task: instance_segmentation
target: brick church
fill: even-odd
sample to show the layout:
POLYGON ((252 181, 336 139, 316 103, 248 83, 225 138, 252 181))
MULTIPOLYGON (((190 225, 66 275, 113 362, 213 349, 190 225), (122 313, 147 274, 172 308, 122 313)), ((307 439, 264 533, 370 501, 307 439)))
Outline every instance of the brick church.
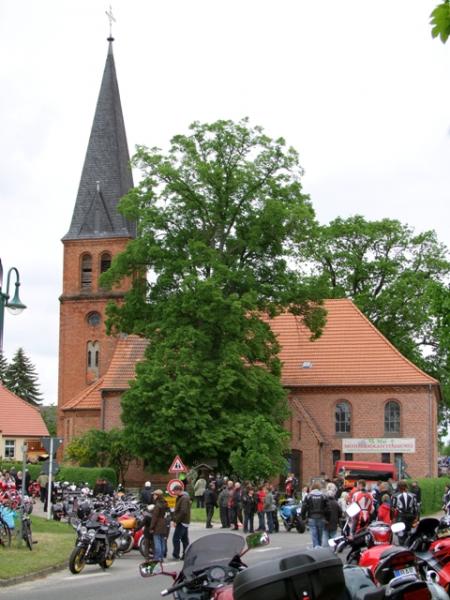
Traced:
MULTIPOLYGON (((340 459, 390 462, 403 459, 411 477, 437 476, 437 421, 440 383, 423 372, 401 355, 364 316, 350 300, 326 300, 327 322, 323 335, 315 342, 309 341, 309 333, 298 318, 288 314, 277 317, 270 323, 279 338, 283 365, 282 381, 288 392, 292 417, 286 425, 291 434, 291 467, 304 483, 321 472, 331 474, 334 462, 340 459)), ((90 428, 106 429, 120 426, 120 398, 134 376, 136 362, 143 359, 146 341, 134 336, 107 336, 105 329, 105 308, 110 299, 120 302, 131 283, 127 281, 113 291, 105 291, 99 284, 99 275, 110 267, 112 258, 124 249, 128 241, 136 237, 136 224, 125 220, 117 210, 118 201, 133 185, 127 142, 112 47, 113 39, 109 38, 106 62, 70 227, 63 239, 63 286, 60 302, 59 380, 58 397, 58 434, 67 442, 90 428)), ((135 464, 129 474, 129 482, 141 483, 144 475, 135 464)))

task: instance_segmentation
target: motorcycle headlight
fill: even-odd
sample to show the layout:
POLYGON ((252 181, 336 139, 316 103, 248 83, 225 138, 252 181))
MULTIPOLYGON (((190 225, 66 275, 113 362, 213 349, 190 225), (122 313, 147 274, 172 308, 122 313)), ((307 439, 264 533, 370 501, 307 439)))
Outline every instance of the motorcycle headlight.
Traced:
POLYGON ((90 529, 88 532, 89 537, 94 538, 96 534, 96 531, 94 529, 90 529))
POLYGON ((88 531, 86 526, 82 526, 79 528, 79 532, 81 535, 85 535, 87 532, 88 531))

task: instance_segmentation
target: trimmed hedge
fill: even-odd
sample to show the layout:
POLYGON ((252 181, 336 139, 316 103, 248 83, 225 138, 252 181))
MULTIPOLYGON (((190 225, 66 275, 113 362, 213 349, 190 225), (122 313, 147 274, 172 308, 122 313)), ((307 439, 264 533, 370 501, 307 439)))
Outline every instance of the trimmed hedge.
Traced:
MULTIPOLYGON (((32 480, 37 479, 42 469, 42 464, 27 464, 26 467, 30 474, 32 480)), ((15 468, 16 472, 21 471, 23 466, 22 462, 13 462, 7 461, 9 462, 4 462, 0 464, 0 470, 9 470, 13 467, 15 468)))
POLYGON ((93 487, 98 479, 103 478, 107 480, 115 487, 117 484, 117 479, 115 471, 111 468, 101 467, 97 467, 91 468, 87 467, 61 466, 61 467, 56 477, 57 480, 62 481, 69 481, 77 484, 86 483, 91 487, 93 487))
MULTIPOLYGON (((77 484, 86 483, 93 488, 97 479, 104 478, 108 480, 114 487, 117 485, 117 479, 115 471, 111 468, 106 468, 98 467, 94 468, 67 466, 62 465, 55 479, 59 481, 69 481, 77 484)), ((26 464, 32 480, 36 480, 42 470, 42 463, 38 464, 26 464)), ((22 470, 22 463, 14 462, 5 462, 0 465, 0 469, 5 469, 9 470, 14 466, 17 472, 22 470)))
POLYGON ((422 504, 421 511, 422 515, 430 515, 439 512, 442 508, 442 503, 445 487, 446 484, 450 484, 450 479, 443 477, 437 478, 422 478, 417 480, 422 492, 422 504))

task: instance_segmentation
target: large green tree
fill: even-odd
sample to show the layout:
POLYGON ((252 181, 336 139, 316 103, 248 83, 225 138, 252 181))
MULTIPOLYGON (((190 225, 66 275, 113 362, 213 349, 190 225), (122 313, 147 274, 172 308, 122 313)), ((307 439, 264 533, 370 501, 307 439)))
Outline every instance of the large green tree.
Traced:
POLYGON ((38 377, 35 367, 22 348, 19 348, 14 355, 11 362, 7 367, 4 377, 4 385, 10 390, 18 396, 33 405, 38 406, 42 401, 42 395, 39 389, 38 377))
POLYGON ((141 147, 134 158, 134 165, 142 170, 142 183, 122 200, 121 208, 125 216, 138 222, 139 234, 113 262, 111 269, 103 277, 102 285, 112 285, 126 276, 134 276, 133 286, 124 304, 109 307, 110 329, 141 335, 149 340, 145 360, 137 366, 137 378, 122 400, 123 420, 132 448, 155 468, 165 469, 177 452, 188 462, 203 457, 217 457, 222 468, 227 467, 230 451, 242 446, 243 436, 259 414, 263 416, 283 438, 282 424, 287 415, 286 393, 280 382, 281 365, 278 356, 279 347, 263 315, 274 315, 287 308, 302 317, 317 336, 324 321, 324 312, 316 302, 322 293, 307 277, 302 278, 290 265, 295 240, 309 235, 315 225, 313 208, 301 188, 301 170, 296 152, 279 139, 270 139, 259 127, 251 128, 247 122, 218 121, 212 124, 193 123, 190 134, 174 136, 167 154, 141 147))
POLYGON ((433 38, 439 37, 443 43, 446 43, 450 34, 450 0, 444 0, 433 10, 430 16, 431 17, 432 33, 433 38))
POLYGON ((2 352, 0 350, 0 383, 5 385, 6 373, 8 365, 7 361, 2 352))
POLYGON ((416 234, 411 228, 395 220, 368 221, 363 216, 354 216, 346 219, 338 218, 327 225, 317 228, 315 236, 301 245, 302 257, 306 252, 313 262, 315 274, 326 277, 329 297, 350 297, 383 334, 407 357, 428 372, 441 380, 446 397, 446 403, 450 404, 448 384, 450 379, 449 364, 450 338, 449 325, 449 284, 450 266, 447 248, 437 240, 435 232, 431 231, 416 234))

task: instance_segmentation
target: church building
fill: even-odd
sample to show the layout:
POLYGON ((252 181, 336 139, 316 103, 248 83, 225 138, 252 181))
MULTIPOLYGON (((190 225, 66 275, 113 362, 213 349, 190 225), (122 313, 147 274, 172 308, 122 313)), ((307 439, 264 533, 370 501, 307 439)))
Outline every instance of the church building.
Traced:
MULTIPOLYGON (((288 392, 292 417, 286 425, 291 434, 290 466, 304 484, 321 473, 332 474, 333 464, 339 459, 402 463, 411 477, 437 476, 437 438, 438 404, 441 399, 439 382, 423 372, 401 355, 368 320, 349 299, 326 301, 327 323, 322 336, 314 342, 309 341, 309 333, 298 318, 289 314, 281 315, 270 322, 281 344, 282 382, 288 392)), ((114 256, 122 251, 128 242, 136 236, 136 224, 126 220, 117 210, 118 201, 133 185, 124 123, 110 36, 105 67, 70 227, 63 239, 63 282, 60 306, 59 384, 58 397, 58 433, 66 443, 91 428, 107 430, 120 425, 120 398, 134 376, 136 363, 143 359, 147 341, 134 336, 107 336, 105 328, 105 307, 110 300, 121 301, 130 286, 130 280, 110 292, 98 285, 101 273, 108 269, 114 256)), ((128 483, 141 484, 145 476, 137 463, 128 472, 128 483)))

